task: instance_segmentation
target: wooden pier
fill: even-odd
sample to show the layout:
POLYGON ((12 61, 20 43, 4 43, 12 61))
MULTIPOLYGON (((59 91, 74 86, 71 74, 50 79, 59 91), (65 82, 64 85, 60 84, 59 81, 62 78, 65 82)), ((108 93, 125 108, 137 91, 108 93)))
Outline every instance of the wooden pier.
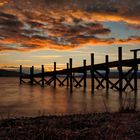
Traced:
POLYGON ((86 65, 86 60, 83 60, 83 66, 79 67, 74 67, 73 69, 73 65, 72 58, 69 59, 69 63, 66 64, 66 69, 60 70, 56 70, 56 62, 54 62, 54 69, 53 71, 45 72, 44 67, 44 65, 42 65, 42 69, 41 73, 34 74, 34 67, 33 65, 30 69, 30 74, 23 74, 22 69, 22 65, 20 65, 20 84, 25 83, 25 79, 28 79, 28 83, 31 85, 37 84, 43 86, 41 87, 48 86, 49 86, 53 84, 53 86, 55 89, 58 83, 60 87, 61 86, 68 86, 66 87, 70 89, 70 92, 72 92, 74 87, 83 87, 85 90, 87 86, 87 81, 86 81, 88 76, 87 73, 90 72, 91 84, 91 90, 94 94, 94 89, 96 88, 97 89, 104 88, 107 90, 111 89, 115 89, 121 92, 127 90, 127 88, 131 89, 132 90, 137 91, 137 78, 138 66, 140 63, 140 58, 137 58, 137 53, 140 49, 130 50, 133 53, 134 57, 133 59, 122 60, 122 47, 118 47, 118 60, 116 61, 111 62, 109 61, 109 57, 107 54, 105 57, 105 61, 104 63, 96 64, 94 62, 94 55, 92 52, 91 57, 91 65, 86 65), (118 70, 118 78, 116 82, 114 83, 112 82, 110 77, 109 76, 111 67, 112 68, 117 68, 118 70), (81 75, 78 79, 75 75, 75 73, 80 73, 81 75), (123 71, 124 66, 125 67, 130 70, 127 70, 123 71), (95 80, 97 81, 97 85, 95 88, 95 80), (39 79, 41 80, 36 80, 39 79))

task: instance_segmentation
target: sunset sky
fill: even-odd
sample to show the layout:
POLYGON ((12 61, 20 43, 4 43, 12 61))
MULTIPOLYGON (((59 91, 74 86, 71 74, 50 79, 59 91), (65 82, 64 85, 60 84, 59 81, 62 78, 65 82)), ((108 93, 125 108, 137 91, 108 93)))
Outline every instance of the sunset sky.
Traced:
MULTIPOLYGON (((90 64, 90 53, 95 53, 95 63, 104 62, 104 58, 107 53, 110 57, 110 61, 117 60, 117 48, 122 45, 123 49, 123 58, 132 58, 132 54, 130 51, 130 49, 140 48, 140 0, 0 0, 0 68, 7 69, 15 69, 21 64, 27 67, 34 65, 34 66, 38 67, 43 64, 49 69, 53 64, 56 60, 58 68, 63 68, 69 60, 70 56, 73 60, 74 66, 81 66, 83 63, 83 59, 87 59, 87 64, 90 64)), ((137 55, 140 57, 140 54, 137 55)))

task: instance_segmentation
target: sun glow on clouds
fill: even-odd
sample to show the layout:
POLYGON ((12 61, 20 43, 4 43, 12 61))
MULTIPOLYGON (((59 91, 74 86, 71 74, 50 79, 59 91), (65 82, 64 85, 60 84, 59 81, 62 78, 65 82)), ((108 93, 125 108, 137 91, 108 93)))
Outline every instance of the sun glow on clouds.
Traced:
POLYGON ((33 60, 15 60, 18 62, 31 62, 33 60))
POLYGON ((3 6, 8 3, 9 0, 1 0, 0 2, 0 6, 3 6))
POLYGON ((14 51, 24 51, 46 49, 53 49, 64 50, 77 48, 82 47, 86 45, 106 45, 118 43, 127 44, 131 42, 135 43, 139 42, 139 36, 131 37, 131 36, 127 39, 112 38, 108 37, 104 38, 99 35, 106 35, 111 34, 111 29, 105 27, 99 22, 105 21, 118 22, 122 21, 127 23, 129 27, 140 28, 140 17, 137 13, 139 12, 140 6, 138 0, 134 4, 128 0, 124 0, 125 2, 118 1, 102 0, 87 0, 86 2, 83 0, 80 1, 76 0, 74 2, 71 0, 69 2, 64 0, 55 1, 47 0, 43 0, 39 1, 35 0, 25 0, 17 1, 19 0, 9 1, 4 0, 1 2, 0 19, 0 51, 5 51, 9 50, 14 51))
POLYGON ((98 51, 105 48, 114 49, 113 47, 117 45, 122 45, 129 48, 132 47, 139 47, 140 43, 140 4, 139 0, 133 1, 129 0, 72 0, 8 0, 0 0, 0 63, 10 65, 10 63, 14 63, 16 65, 23 64, 27 66, 31 65, 33 62, 38 68, 40 64, 44 64, 45 62, 49 64, 56 60, 59 68, 65 67, 66 65, 61 66, 60 64, 64 61, 63 57, 67 58, 70 57, 76 57, 77 61, 88 54, 92 51, 98 51), (38 54, 39 50, 45 53, 43 54, 38 54), (118 23, 116 28, 115 23, 118 23), (77 49, 80 51, 76 53, 77 49), (120 22, 123 26, 119 25, 120 22), (80 50, 85 49, 83 52, 80 50), (49 55, 50 50, 52 50, 49 55))
POLYGON ((42 55, 38 56, 33 56, 34 58, 47 59, 54 59, 62 57, 63 56, 55 55, 42 55))
POLYGON ((4 52, 0 53, 0 56, 8 56, 12 54, 8 53, 2 53, 4 52))

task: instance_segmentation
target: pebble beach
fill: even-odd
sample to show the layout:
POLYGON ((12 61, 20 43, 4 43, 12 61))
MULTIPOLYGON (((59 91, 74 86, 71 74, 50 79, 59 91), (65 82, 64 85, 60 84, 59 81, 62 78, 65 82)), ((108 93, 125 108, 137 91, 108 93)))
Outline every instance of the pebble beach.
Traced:
POLYGON ((97 113, 81 114, 67 115, 51 116, 27 117, 8 119, 0 120, 0 140, 64 140, 95 140, 99 139, 102 140, 139 140, 140 138, 140 112, 124 112, 120 113, 97 113))

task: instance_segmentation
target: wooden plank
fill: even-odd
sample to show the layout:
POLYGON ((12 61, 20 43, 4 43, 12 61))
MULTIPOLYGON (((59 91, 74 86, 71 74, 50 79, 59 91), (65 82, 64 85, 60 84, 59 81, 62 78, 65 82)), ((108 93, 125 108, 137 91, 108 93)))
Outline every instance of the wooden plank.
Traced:
MULTIPOLYGON (((115 61, 113 62, 109 62, 107 67, 106 63, 96 64, 93 66, 93 69, 96 70, 106 70, 108 68, 112 68, 119 67, 120 65, 119 61, 115 61)), ((125 67, 129 66, 127 67, 132 67, 132 66, 134 63, 135 62, 135 64, 140 64, 140 58, 139 58, 135 61, 133 60, 135 59, 130 59, 122 60, 122 66, 127 66, 125 67)), ((72 72, 74 72, 83 73, 84 71, 84 67, 82 66, 83 67, 78 67, 72 68, 72 72)), ((70 70, 64 69, 62 70, 56 71, 56 74, 63 75, 70 73, 70 70)), ((49 71, 51 72, 45 72, 44 75, 47 76, 52 76, 54 73, 54 71, 49 71)), ((86 70, 89 71, 87 70, 91 70, 91 65, 87 65, 89 66, 86 66, 86 70)), ((34 77, 41 77, 41 73, 37 73, 39 74, 35 74, 34 77)), ((27 76, 22 76, 25 77, 29 77, 27 76)))

